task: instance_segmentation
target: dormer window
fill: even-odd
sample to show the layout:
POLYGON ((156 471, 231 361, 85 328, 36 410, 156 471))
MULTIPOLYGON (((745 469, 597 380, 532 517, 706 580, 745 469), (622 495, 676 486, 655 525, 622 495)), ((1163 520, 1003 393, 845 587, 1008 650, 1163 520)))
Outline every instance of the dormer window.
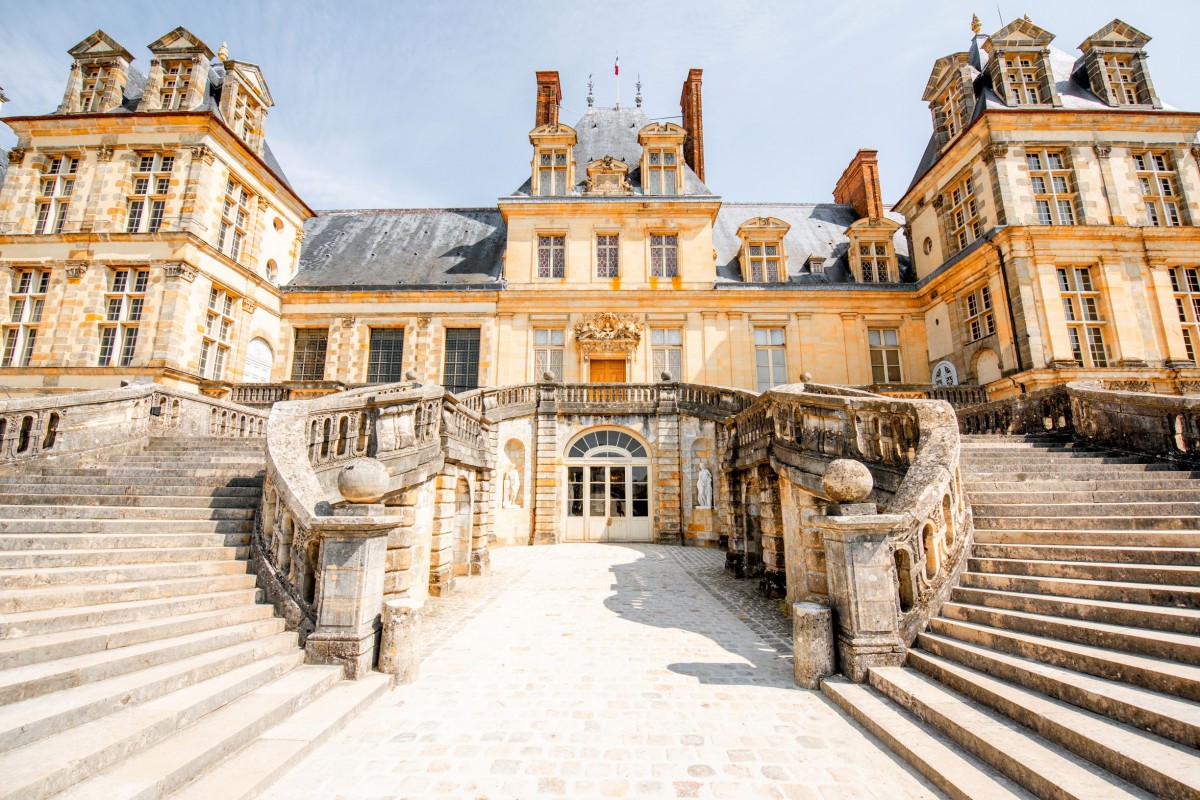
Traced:
POLYGON ((890 242, 869 242, 858 245, 858 270, 860 281, 864 283, 889 283, 894 281, 893 258, 890 242))
POLYGON ((1080 45, 1083 55, 1083 62, 1091 90, 1110 106, 1147 106, 1162 108, 1151 81, 1146 63, 1145 45, 1150 41, 1150 37, 1119 20, 1114 20, 1103 28, 1090 36, 1080 45))
POLYGON ((747 248, 750 278, 750 282, 778 282, 780 278, 780 248, 776 243, 758 242, 751 242, 747 248))
POLYGON ((686 132, 681 126, 671 123, 650 123, 639 131, 638 140, 643 149, 641 168, 641 182, 644 195, 673 196, 683 193, 683 162, 682 151, 686 132))
POLYGON ((83 76, 83 84, 80 97, 80 109, 82 113, 86 113, 101 110, 101 103, 106 90, 107 74, 107 69, 101 65, 82 66, 83 76))
POLYGON ((678 161, 677 152, 673 149, 651 149, 647 155, 649 170, 645 184, 645 190, 647 194, 658 195, 676 195, 676 188, 678 161))
POLYGON ((568 157, 566 149, 553 148, 541 151, 538 157, 538 196, 564 196, 567 192, 567 177, 568 157))
POLYGON ((1006 58, 1007 80, 1006 92, 1008 102, 1013 105, 1028 104, 1039 104, 1040 98, 1037 63, 1037 57, 1032 54, 1011 55, 1006 58))
POLYGON ((1121 104, 1134 105, 1138 104, 1137 93, 1137 83, 1134 76, 1133 60, 1131 55, 1114 55, 1104 58, 1104 66, 1111 94, 1121 104))
POLYGON ((957 89, 953 87, 944 92, 935 102, 936 114, 942 131, 948 140, 957 135, 961 128, 961 107, 957 89))
POLYGON ((573 148, 577 142, 577 135, 574 129, 556 122, 540 125, 529 133, 529 139, 534 148, 531 184, 531 195, 540 197, 567 196, 572 190, 575 184, 573 148))
POLYGON ((742 242, 740 257, 742 268, 743 280, 752 283, 773 283, 786 282, 789 275, 785 256, 784 238, 790 227, 785 221, 771 217, 761 217, 749 220, 741 225, 738 230, 738 235, 742 242))
POLYGON ((160 107, 164 110, 177 110, 181 108, 190 82, 192 64, 191 60, 167 61, 163 66, 163 82, 160 94, 160 107))

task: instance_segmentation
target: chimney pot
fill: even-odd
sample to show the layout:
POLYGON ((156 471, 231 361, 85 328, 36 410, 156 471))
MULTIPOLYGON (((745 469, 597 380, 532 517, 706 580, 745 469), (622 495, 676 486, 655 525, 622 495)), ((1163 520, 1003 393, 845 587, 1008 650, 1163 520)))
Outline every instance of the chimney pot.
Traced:
POLYGON ((544 125, 558 123, 559 115, 559 106, 562 96, 558 71, 538 71, 536 74, 537 88, 535 118, 535 128, 544 125))
POLYGON ((705 180, 704 167, 704 152, 701 87, 702 83, 702 69, 692 68, 684 82, 680 101, 683 125, 685 131, 684 150, 684 160, 702 182, 705 180))
POLYGON ((860 149, 856 154, 839 179, 833 193, 835 203, 852 205, 859 218, 883 218, 884 210, 881 194, 877 154, 876 150, 860 149))

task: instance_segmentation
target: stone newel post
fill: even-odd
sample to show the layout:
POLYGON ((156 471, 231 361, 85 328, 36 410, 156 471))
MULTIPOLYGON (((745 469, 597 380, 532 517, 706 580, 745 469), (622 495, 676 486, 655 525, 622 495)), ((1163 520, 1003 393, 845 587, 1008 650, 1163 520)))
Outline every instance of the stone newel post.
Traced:
POLYGON ((905 651, 899 630, 900 612, 896 583, 892 541, 904 528, 905 521, 902 515, 878 514, 874 503, 864 503, 873 486, 871 475, 862 463, 841 459, 830 464, 824 482, 825 491, 834 502, 829 507, 827 516, 811 516, 809 522, 824 541, 830 606, 833 610, 837 651, 841 672, 855 682, 863 682, 872 666, 894 666, 903 663, 905 651))

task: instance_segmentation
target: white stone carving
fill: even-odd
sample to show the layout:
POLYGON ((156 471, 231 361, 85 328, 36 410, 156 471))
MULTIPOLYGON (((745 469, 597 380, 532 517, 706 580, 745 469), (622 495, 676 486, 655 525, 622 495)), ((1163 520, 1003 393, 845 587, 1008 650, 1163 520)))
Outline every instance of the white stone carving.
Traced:
POLYGON ((510 465, 504 476, 503 483, 503 508, 514 508, 519 507, 520 487, 520 476, 516 468, 510 465))
POLYGON ((697 474, 696 487, 696 508, 701 509, 711 509, 713 498, 713 479, 712 474, 705 466, 701 466, 697 474))

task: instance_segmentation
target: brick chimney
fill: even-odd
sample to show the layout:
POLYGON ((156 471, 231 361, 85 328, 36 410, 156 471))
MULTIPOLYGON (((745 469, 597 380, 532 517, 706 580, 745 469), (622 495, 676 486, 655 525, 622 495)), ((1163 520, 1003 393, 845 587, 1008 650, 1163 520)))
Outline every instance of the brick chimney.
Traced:
POLYGON ((838 181, 833 193, 835 203, 852 205, 859 218, 883 218, 884 210, 881 194, 877 155, 877 151, 873 150, 860 149, 847 167, 838 181))
POLYGON ((537 89, 535 119, 535 128, 548 124, 557 124, 559 116, 559 106, 562 96, 558 71, 538 71, 536 73, 537 89))
POLYGON ((684 144, 684 158, 686 163, 696 174, 703 183, 704 179, 704 149, 701 88, 702 82, 702 69, 692 68, 684 82, 680 102, 681 106, 683 127, 686 133, 684 144))

